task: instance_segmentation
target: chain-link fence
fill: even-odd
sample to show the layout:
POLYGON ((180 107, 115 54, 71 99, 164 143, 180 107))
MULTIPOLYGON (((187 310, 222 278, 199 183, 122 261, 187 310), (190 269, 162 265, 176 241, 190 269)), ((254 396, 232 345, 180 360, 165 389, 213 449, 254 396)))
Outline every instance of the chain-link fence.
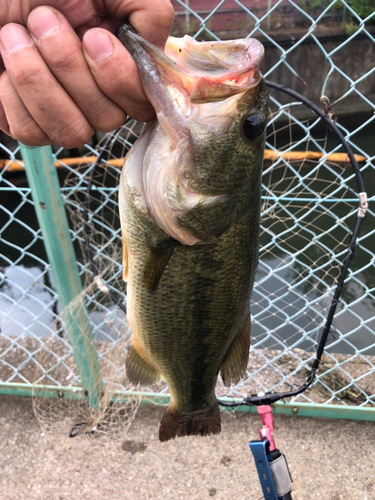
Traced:
MULTIPOLYGON (((204 2, 172 0, 177 17, 172 34, 179 36, 188 33, 200 39, 219 39, 252 36, 259 38, 267 48, 263 72, 267 79, 297 90, 323 109, 319 97, 326 94, 325 111, 330 114, 357 155, 369 199, 369 206, 356 248, 320 372, 312 388, 294 400, 293 405, 308 403, 316 409, 339 404, 352 410, 350 417, 367 418, 375 403, 375 229, 373 208, 375 177, 375 102, 374 95, 375 15, 367 1, 328 2, 275 0, 208 0, 204 2)), ((271 117, 268 129, 263 181, 260 262, 251 301, 252 323, 252 346, 247 378, 228 391, 219 382, 217 394, 241 398, 251 392, 297 389, 304 381, 315 352, 349 240, 359 201, 353 173, 337 139, 310 110, 278 91, 270 90, 271 117)), ((0 393, 27 394, 41 384, 56 387, 56 394, 64 388, 73 397, 84 397, 76 364, 82 369, 82 360, 77 359, 77 347, 66 335, 73 322, 61 313, 66 304, 59 299, 51 268, 54 264, 47 257, 40 227, 44 200, 31 195, 18 146, 7 143, 5 137, 1 146, 0 175, 0 393)), ((139 132, 140 126, 133 123, 116 135, 98 166, 92 163, 99 151, 90 144, 74 154, 91 157, 85 161, 69 158, 71 152, 55 149, 54 160, 62 188, 61 192, 69 214, 70 234, 76 252, 79 272, 84 284, 79 306, 87 312, 88 323, 83 327, 76 308, 72 316, 79 329, 90 327, 102 377, 120 391, 128 390, 124 369, 125 350, 129 331, 124 312, 108 299, 108 288, 122 304, 126 303, 125 288, 121 278, 121 239, 117 209, 117 188, 121 160, 139 132), (86 254, 89 246, 94 267, 86 254)), ((161 400, 168 390, 163 382, 142 392, 161 400)), ((81 350, 81 358, 87 357, 89 365, 96 362, 81 350)))
POLYGON ((197 37, 212 37, 212 39, 229 39, 248 36, 252 31, 256 30, 258 35, 264 36, 269 40, 279 41, 291 38, 295 39, 304 36, 307 31, 314 31, 314 36, 350 35, 361 29, 363 20, 369 23, 374 22, 371 18, 373 11, 373 5, 371 0, 349 0, 345 2, 324 0, 301 0, 293 2, 288 0, 245 0, 241 1, 233 0, 172 0, 176 15, 173 33, 176 37, 188 34, 197 37))

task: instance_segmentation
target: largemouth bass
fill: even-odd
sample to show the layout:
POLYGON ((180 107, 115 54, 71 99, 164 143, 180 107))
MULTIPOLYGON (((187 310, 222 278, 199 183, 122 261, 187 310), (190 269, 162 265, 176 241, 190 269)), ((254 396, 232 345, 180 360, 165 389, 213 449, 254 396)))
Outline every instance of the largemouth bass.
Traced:
POLYGON ((250 319, 249 302, 258 260, 261 176, 267 114, 268 93, 259 69, 264 47, 255 39, 219 42, 198 42, 188 36, 168 39, 164 53, 138 35, 128 26, 122 25, 116 33, 136 62, 144 91, 155 109, 157 118, 146 124, 139 138, 126 156, 120 180, 120 216, 122 229, 124 278, 127 282, 128 321, 132 334, 126 364, 128 378, 135 384, 151 385, 164 378, 170 389, 170 404, 160 424, 159 438, 162 442, 178 436, 217 434, 221 429, 219 406, 214 393, 219 371, 226 387, 239 381, 246 371, 250 342, 250 319))

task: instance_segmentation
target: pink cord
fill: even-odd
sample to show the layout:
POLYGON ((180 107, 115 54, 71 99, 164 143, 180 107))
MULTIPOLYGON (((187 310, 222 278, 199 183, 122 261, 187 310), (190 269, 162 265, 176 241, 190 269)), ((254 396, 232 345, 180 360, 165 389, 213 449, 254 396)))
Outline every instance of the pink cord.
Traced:
POLYGON ((264 405, 262 406, 258 406, 257 409, 262 421, 263 427, 259 429, 260 437, 262 441, 266 439, 270 442, 270 451, 276 449, 275 443, 271 433, 274 429, 273 422, 272 407, 268 405, 264 405))

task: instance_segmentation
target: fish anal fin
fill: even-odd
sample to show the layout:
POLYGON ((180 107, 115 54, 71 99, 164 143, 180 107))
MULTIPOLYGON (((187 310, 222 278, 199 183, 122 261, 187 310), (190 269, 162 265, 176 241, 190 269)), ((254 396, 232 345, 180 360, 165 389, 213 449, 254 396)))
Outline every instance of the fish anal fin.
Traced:
POLYGON ((128 350, 126 361, 126 368, 127 376, 130 381, 135 384, 139 384, 145 386, 152 385, 158 382, 162 379, 162 375, 150 364, 143 354, 138 346, 136 346, 134 340, 132 344, 128 350))
POLYGON ((250 314, 249 315, 239 334, 229 348, 220 369, 220 374, 222 378, 223 382, 226 387, 230 387, 231 384, 236 384, 245 374, 249 358, 250 340, 251 327, 250 314))
POLYGON ((173 253, 176 243, 173 239, 169 242, 166 242, 157 246, 149 245, 147 252, 146 260, 143 275, 143 283, 152 294, 156 291, 164 271, 173 253))
POLYGON ((123 272, 122 276, 124 281, 127 281, 128 279, 128 271, 129 267, 128 258, 128 248, 126 239, 124 233, 122 234, 123 252, 123 272))
POLYGON ((219 406, 216 399, 211 408, 201 412, 187 413, 182 413, 176 412, 169 408, 167 410, 162 418, 159 430, 159 438, 162 443, 176 437, 180 437, 192 435, 207 436, 213 434, 219 434, 221 431, 221 422, 219 406))

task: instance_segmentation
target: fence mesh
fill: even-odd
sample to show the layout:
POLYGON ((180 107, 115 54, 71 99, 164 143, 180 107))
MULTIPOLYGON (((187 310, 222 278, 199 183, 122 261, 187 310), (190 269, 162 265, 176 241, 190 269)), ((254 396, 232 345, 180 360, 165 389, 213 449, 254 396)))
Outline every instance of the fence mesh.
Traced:
MULTIPOLYGON (((372 65, 375 53, 375 16, 369 2, 341 2, 237 0, 173 1, 176 19, 172 34, 178 36, 188 33, 199 39, 225 39, 249 36, 257 37, 265 44, 266 54, 263 72, 268 79, 297 90, 318 105, 323 94, 330 99, 325 111, 336 116, 338 126, 358 156, 370 203, 349 272, 321 369, 312 389, 296 398, 302 402, 364 406, 375 406, 375 229, 373 208, 375 177, 374 113, 375 71, 372 65)), ((251 301, 252 323, 252 345, 247 378, 229 391, 219 383, 217 394, 239 397, 249 393, 296 388, 303 383, 312 360, 341 267, 358 207, 358 194, 350 164, 331 155, 341 151, 339 142, 306 107, 294 102, 283 93, 270 90, 271 117, 268 129, 263 179, 260 262, 251 301)), ((30 385, 43 383, 78 387, 80 383, 51 273, 17 145, 3 138, 1 146, 0 195, 0 379, 2 386, 14 382, 30 385)), ((124 312, 113 304, 93 280, 94 273, 85 253, 83 207, 93 162, 88 161, 72 167, 70 152, 55 147, 55 157, 85 292, 81 298, 88 310, 103 377, 118 389, 127 389, 122 361, 129 332, 124 312)), ((90 247, 102 282, 126 304, 125 288, 121 278, 121 238, 117 212, 118 162, 109 161, 124 156, 140 131, 140 124, 130 122, 108 146, 108 155, 96 169, 90 194, 90 247)), ((79 150, 79 155, 93 157, 99 154, 94 142, 79 150)), ((142 391, 166 393, 168 389, 163 382, 142 391)))

